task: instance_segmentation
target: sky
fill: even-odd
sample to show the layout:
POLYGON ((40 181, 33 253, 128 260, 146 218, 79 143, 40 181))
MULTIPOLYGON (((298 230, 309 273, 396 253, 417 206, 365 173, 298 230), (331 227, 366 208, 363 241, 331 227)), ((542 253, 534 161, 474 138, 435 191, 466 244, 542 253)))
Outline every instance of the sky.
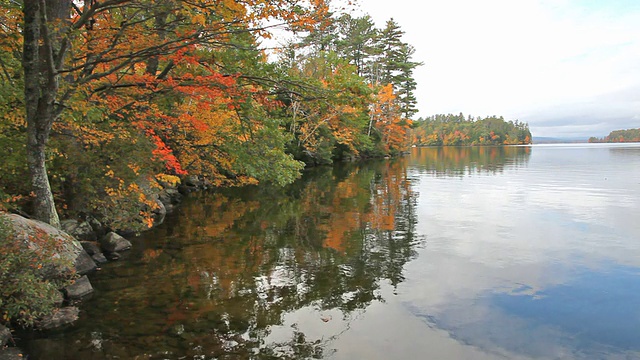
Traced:
POLYGON ((414 60, 425 63, 413 72, 417 83, 418 117, 447 113, 481 116, 498 115, 507 119, 528 122, 534 137, 604 137, 614 130, 640 127, 640 0, 420 0, 359 0, 360 13, 368 13, 380 28, 392 17, 405 32, 403 41, 416 47, 414 60))

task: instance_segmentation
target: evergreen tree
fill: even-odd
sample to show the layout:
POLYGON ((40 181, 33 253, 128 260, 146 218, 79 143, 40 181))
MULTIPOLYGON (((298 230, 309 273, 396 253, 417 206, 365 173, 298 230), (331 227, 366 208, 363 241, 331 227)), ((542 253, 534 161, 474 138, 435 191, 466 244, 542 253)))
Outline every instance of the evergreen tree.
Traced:
POLYGON ((416 82, 413 76, 413 70, 423 63, 410 61, 415 51, 414 47, 402 41, 402 36, 404 32, 394 20, 390 19, 386 24, 386 26, 380 33, 378 44, 381 54, 379 61, 380 63, 380 82, 387 84, 393 84, 397 95, 397 101, 400 107, 401 112, 405 118, 409 118, 417 112, 416 107, 417 101, 414 94, 416 87, 416 82))
POLYGON ((338 24, 339 38, 336 42, 336 52, 355 66, 359 76, 365 76, 368 63, 374 60, 374 57, 380 54, 379 50, 376 46, 376 40, 378 31, 369 15, 357 18, 352 17, 348 14, 344 14, 337 20, 338 24))

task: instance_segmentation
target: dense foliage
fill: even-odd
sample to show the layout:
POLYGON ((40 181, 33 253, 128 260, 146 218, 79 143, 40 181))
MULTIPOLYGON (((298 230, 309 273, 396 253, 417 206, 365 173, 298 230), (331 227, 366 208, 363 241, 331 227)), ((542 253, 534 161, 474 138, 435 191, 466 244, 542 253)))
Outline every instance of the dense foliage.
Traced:
POLYGON ((507 145, 530 144, 532 139, 528 124, 518 121, 505 121, 503 117, 490 116, 485 118, 479 117, 475 118, 471 116, 465 117, 461 112, 459 115, 445 114, 436 115, 416 121, 412 134, 412 143, 419 146, 480 145, 507 145))
POLYGON ((601 138, 592 137, 587 140, 591 143, 612 143, 635 142, 640 142, 640 129, 628 129, 624 130, 616 130, 611 132, 607 137, 601 138))
POLYGON ((412 115, 416 112, 412 71, 418 64, 410 60, 414 48, 402 42, 400 26, 391 19, 384 29, 377 29, 369 17, 354 18, 347 14, 332 14, 324 0, 293 2, 285 0, 218 1, 146 0, 130 1, 116 0, 100 1, 27 0, 20 2, 1 0, 0 5, 0 156, 3 170, 0 174, 0 209, 18 208, 56 226, 60 218, 91 214, 115 229, 129 221, 148 226, 155 204, 152 198, 156 177, 193 175, 202 177, 215 186, 246 185, 261 181, 286 184, 298 177, 304 164, 331 163, 335 159, 386 155, 401 152, 409 145, 406 137, 412 115), (276 58, 259 47, 273 23, 298 35, 276 58))

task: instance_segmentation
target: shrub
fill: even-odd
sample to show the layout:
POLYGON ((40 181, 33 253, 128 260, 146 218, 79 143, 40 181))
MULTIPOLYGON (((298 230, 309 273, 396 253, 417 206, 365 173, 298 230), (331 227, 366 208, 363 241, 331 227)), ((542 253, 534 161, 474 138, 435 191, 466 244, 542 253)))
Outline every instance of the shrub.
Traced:
POLYGON ((36 320, 52 312, 60 298, 59 289, 69 285, 75 277, 74 271, 68 270, 59 275, 59 272, 55 271, 58 275, 52 276, 52 269, 74 269, 71 261, 62 259, 59 255, 59 243, 46 236, 41 236, 37 239, 31 239, 33 246, 29 247, 19 241, 8 223, 0 217, 0 324, 16 324, 23 327, 31 327, 36 320))

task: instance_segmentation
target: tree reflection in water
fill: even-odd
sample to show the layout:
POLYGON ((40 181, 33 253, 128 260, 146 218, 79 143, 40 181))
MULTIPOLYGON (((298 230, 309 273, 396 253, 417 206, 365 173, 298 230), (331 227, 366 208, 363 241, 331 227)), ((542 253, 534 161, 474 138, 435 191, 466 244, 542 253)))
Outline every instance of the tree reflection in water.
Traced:
POLYGON ((407 174, 407 159, 312 169, 301 180, 286 188, 259 186, 212 193, 201 193, 187 200, 176 214, 169 217, 166 223, 135 240, 134 249, 124 262, 110 264, 92 278, 97 296, 83 304, 83 318, 72 328, 31 341, 26 345, 33 358, 51 359, 172 358, 294 359, 321 358, 331 352, 330 341, 348 329, 350 317, 365 310, 373 301, 384 301, 379 290, 384 281, 394 286, 403 281, 403 266, 416 255, 415 248, 421 241, 414 235, 416 219, 416 198, 407 174), (314 338, 304 333, 296 323, 286 324, 285 316, 304 310, 316 319, 319 327, 333 321, 335 332, 314 338), (271 333, 277 327, 278 337, 271 333))

